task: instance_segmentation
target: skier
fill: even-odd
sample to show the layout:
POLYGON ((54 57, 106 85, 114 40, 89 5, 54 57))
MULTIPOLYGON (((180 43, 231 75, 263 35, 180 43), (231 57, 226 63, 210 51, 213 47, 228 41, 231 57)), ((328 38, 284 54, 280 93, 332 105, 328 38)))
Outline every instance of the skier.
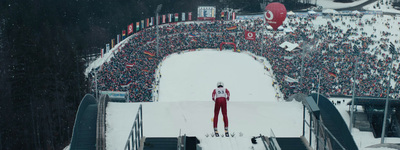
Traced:
POLYGON ((229 136, 228 130, 228 126, 227 107, 227 101, 229 101, 230 94, 228 89, 224 88, 224 84, 222 82, 218 82, 217 84, 217 88, 213 90, 212 95, 212 99, 215 103, 214 112, 213 126, 214 128, 215 136, 218 137, 219 135, 217 127, 218 122, 218 118, 220 109, 222 109, 222 112, 225 130, 225 136, 229 136))

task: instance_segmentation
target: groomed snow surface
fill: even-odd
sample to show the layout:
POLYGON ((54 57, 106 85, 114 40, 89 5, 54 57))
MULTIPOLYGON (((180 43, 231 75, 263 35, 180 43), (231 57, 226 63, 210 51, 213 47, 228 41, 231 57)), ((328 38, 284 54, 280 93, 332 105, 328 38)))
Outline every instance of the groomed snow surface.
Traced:
MULTIPOLYGON (((159 82, 159 102, 135 103, 108 103, 106 121, 107 125, 106 138, 107 150, 120 150, 124 147, 140 104, 143 108, 143 115, 144 137, 178 137, 180 132, 189 136, 196 136, 200 141, 200 146, 205 150, 248 150, 252 149, 259 150, 263 149, 262 143, 254 144, 250 141, 251 137, 260 135, 271 136, 271 128, 277 137, 299 137, 302 133, 302 118, 303 108, 301 103, 296 101, 288 102, 275 98, 276 88, 272 86, 273 79, 270 72, 266 71, 264 67, 270 67, 270 63, 255 58, 247 52, 240 53, 229 51, 220 51, 208 49, 171 55, 162 62, 159 72, 162 76, 159 82), (228 104, 229 130, 236 133, 236 137, 225 138, 205 137, 213 132, 212 122, 214 103, 211 99, 211 93, 218 81, 222 81, 231 93, 231 98, 228 104)), ((380 139, 374 139, 371 132, 360 132, 354 127, 353 135, 357 145, 361 149, 385 150, 389 148, 364 148, 380 143, 380 139)), ((347 114, 348 107, 343 104, 338 106, 339 111, 344 115, 344 119, 348 122, 349 118, 347 114)), ((220 113, 218 127, 219 131, 223 133, 223 124, 222 117, 220 113)), ((400 142, 399 138, 388 138, 387 142, 400 142)))

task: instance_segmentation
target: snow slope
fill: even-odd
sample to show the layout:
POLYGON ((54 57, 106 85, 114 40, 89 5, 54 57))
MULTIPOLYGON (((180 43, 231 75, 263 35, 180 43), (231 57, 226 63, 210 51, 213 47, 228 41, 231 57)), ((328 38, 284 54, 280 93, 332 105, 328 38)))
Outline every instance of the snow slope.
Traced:
MULTIPOLYGON (((177 137, 180 131, 184 134, 198 137, 201 141, 201 145, 205 150, 230 149, 225 145, 211 140, 206 138, 206 134, 212 133, 212 122, 214 103, 211 99, 211 92, 216 86, 217 81, 223 81, 231 93, 231 99, 228 103, 229 129, 238 135, 241 131, 244 136, 235 138, 236 145, 234 149, 242 148, 249 149, 252 145, 249 138, 261 134, 270 136, 270 129, 274 130, 275 134, 282 136, 299 137, 302 132, 302 104, 296 101, 290 102, 278 101, 275 95, 275 89, 272 85, 272 79, 269 72, 264 69, 264 63, 255 60, 251 55, 244 53, 237 53, 229 51, 204 50, 202 51, 188 52, 172 55, 163 62, 161 68, 160 95, 159 102, 147 103, 109 103, 107 110, 107 148, 112 150, 115 149, 122 149, 125 143, 127 138, 139 105, 143 105, 144 136, 151 137, 167 136, 172 137, 177 137)), ((223 131, 223 126, 222 115, 220 114, 218 127, 220 131, 223 131)))
MULTIPOLYGON (((171 55, 162 64, 161 70, 160 93, 159 102, 147 103, 109 103, 107 110, 107 125, 106 138, 108 150, 118 150, 123 149, 139 105, 143 104, 144 137, 177 137, 180 131, 185 134, 199 138, 201 147, 205 150, 233 149, 244 150, 253 148, 257 150, 263 149, 261 142, 255 145, 250 142, 251 137, 261 135, 271 136, 271 128, 277 137, 299 137, 302 133, 302 103, 295 101, 290 102, 278 101, 275 97, 275 89, 272 85, 272 79, 269 73, 265 71, 264 64, 256 60, 247 53, 238 53, 227 51, 204 50, 171 55), (206 137, 206 134, 212 133, 213 101, 211 101, 211 93, 217 81, 223 81, 225 85, 231 92, 231 99, 228 103, 229 129, 238 136, 240 132, 244 135, 228 139, 206 137)), ((360 149, 387 150, 389 148, 365 148, 380 143, 380 139, 374 139, 371 132, 360 132, 353 128, 353 136, 360 149)), ((343 104, 338 106, 339 111, 343 114, 345 121, 349 120, 347 113, 348 107, 343 104)), ((220 113, 218 128, 223 131, 222 115, 220 113)), ((389 138, 387 142, 400 142, 400 138, 389 138)))

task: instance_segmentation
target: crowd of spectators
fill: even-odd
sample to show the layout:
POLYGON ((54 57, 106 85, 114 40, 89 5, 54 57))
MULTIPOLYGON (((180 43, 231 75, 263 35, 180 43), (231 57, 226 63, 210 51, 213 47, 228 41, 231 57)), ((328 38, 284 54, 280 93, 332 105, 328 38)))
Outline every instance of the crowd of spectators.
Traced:
MULTIPOLYGON (((387 50, 388 39, 373 40, 374 35, 362 36, 353 36, 360 34, 368 34, 362 31, 364 25, 373 25, 377 18, 362 21, 360 16, 345 16, 350 18, 350 22, 343 21, 343 17, 331 18, 325 25, 314 26, 312 22, 316 17, 288 17, 286 23, 282 26, 293 28, 292 32, 274 31, 266 31, 263 19, 235 21, 215 21, 209 22, 175 23, 159 26, 159 52, 156 51, 156 29, 152 27, 139 32, 132 36, 127 44, 123 45, 110 61, 103 64, 98 73, 98 89, 112 91, 129 91, 129 101, 152 101, 154 88, 158 84, 156 80, 156 69, 161 61, 170 54, 187 50, 202 48, 219 48, 221 42, 235 42, 240 51, 248 51, 266 58, 271 64, 275 80, 285 98, 297 92, 308 93, 317 89, 318 85, 318 79, 320 79, 320 93, 326 95, 351 95, 355 63, 358 59, 358 66, 356 80, 357 85, 356 96, 365 96, 386 97, 388 66, 393 58, 383 51, 387 50), (286 41, 299 44, 299 49, 294 51, 287 51, 278 45, 286 41), (257 32, 257 37, 255 41, 245 39, 244 32, 246 30, 257 32), (344 25, 356 24, 354 28, 350 28, 345 31, 341 27, 332 25, 336 22, 340 22, 344 25), (299 79, 299 82, 286 82, 285 76, 299 79), (303 67, 303 73, 300 72, 303 67)), ((392 78, 398 84, 399 68, 394 67, 392 78)), ((393 86, 391 93, 398 91, 400 86, 393 86)), ((391 34, 382 32, 382 38, 391 34)))

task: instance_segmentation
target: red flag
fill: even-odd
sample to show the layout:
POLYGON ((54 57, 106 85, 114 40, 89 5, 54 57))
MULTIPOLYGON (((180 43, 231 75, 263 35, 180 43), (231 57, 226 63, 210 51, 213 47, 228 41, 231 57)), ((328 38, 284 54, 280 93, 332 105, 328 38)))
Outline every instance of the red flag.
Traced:
POLYGON ((132 68, 134 65, 134 63, 126 63, 126 68, 132 68))
POLYGON ((155 54, 145 50, 144 53, 150 56, 155 56, 155 54))
POLYGON ((248 40, 253 40, 254 41, 256 36, 255 33, 256 32, 248 31, 246 29, 245 34, 245 39, 248 40))
POLYGON ((192 12, 189 12, 188 15, 188 20, 191 21, 192 19, 192 12))
POLYGON ((328 72, 328 74, 336 78, 338 76, 336 74, 332 72, 328 72))
POLYGON ((133 23, 131 23, 128 27, 128 35, 132 33, 133 33, 133 23))

